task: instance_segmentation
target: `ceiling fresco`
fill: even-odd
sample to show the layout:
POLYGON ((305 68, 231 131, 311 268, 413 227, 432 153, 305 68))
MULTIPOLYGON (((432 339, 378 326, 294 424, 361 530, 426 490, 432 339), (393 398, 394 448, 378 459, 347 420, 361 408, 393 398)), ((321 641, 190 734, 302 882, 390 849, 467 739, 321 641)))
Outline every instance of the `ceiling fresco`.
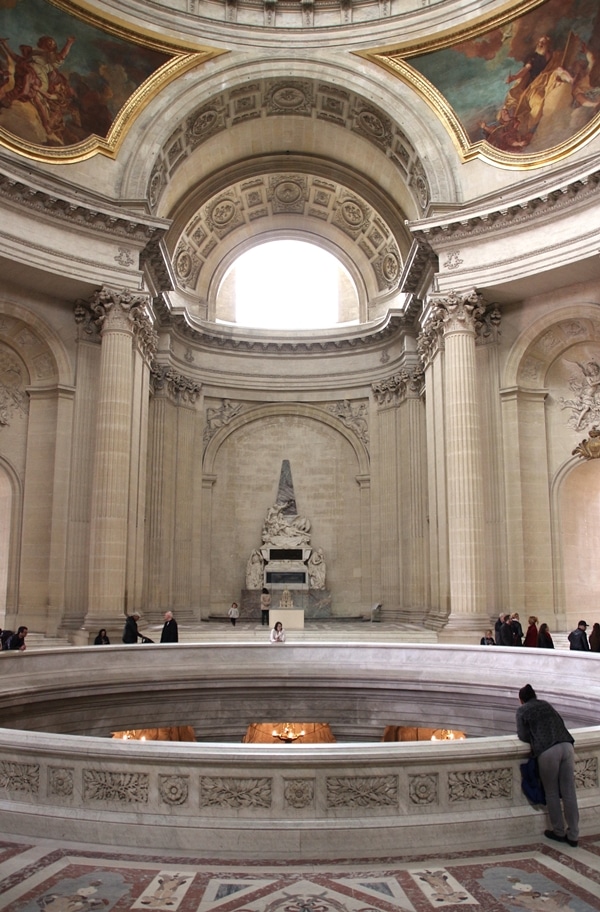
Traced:
POLYGON ((500 162, 527 165, 527 157, 537 164, 564 156, 593 135, 600 125, 600 6, 596 0, 545 0, 524 5, 530 10, 519 16, 504 16, 461 35, 459 41, 444 38, 425 53, 423 45, 365 54, 416 87, 445 122, 466 159, 480 152, 484 143, 486 156, 500 162))
MULTIPOLYGON (((24 152, 35 152, 36 148, 56 150, 77 146, 80 154, 111 150, 134 115, 164 84, 184 69, 199 62, 203 54, 175 54, 168 49, 124 37, 109 25, 105 28, 72 15, 67 5, 41 0, 0 0, 0 142, 24 152)), ((73 148, 67 157, 73 160, 73 148)))

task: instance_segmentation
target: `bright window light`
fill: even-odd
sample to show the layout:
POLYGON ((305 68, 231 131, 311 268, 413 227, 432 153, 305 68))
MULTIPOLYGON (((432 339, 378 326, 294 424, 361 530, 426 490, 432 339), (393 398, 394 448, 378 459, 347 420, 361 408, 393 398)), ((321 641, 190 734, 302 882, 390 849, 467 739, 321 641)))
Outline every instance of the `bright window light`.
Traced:
POLYGON ((249 327, 276 329, 301 329, 333 326, 340 321, 340 289, 352 284, 346 270, 333 255, 313 244, 290 240, 282 240, 261 244, 244 253, 231 267, 230 274, 234 271, 235 323, 249 327))

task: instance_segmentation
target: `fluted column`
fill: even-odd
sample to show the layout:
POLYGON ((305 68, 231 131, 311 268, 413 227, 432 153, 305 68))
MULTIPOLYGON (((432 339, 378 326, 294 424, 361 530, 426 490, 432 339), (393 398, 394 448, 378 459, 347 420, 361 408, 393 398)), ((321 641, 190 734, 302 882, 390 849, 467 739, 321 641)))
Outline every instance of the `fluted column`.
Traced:
POLYGON ((445 351, 444 370, 446 457, 449 546, 450 617, 445 632, 449 634, 463 630, 477 631, 489 623, 484 562, 484 501, 480 411, 478 395, 475 348, 477 325, 484 311, 480 296, 474 292, 459 294, 453 292, 447 296, 433 297, 433 315, 442 331, 445 351))
POLYGON ((89 590, 89 602, 85 625, 89 629, 103 626, 120 631, 127 608, 128 526, 131 500, 130 477, 134 411, 134 337, 139 334, 151 343, 152 331, 143 310, 147 302, 144 297, 104 289, 95 295, 90 305, 91 316, 101 327, 102 341, 98 387, 95 450, 92 487, 89 590))

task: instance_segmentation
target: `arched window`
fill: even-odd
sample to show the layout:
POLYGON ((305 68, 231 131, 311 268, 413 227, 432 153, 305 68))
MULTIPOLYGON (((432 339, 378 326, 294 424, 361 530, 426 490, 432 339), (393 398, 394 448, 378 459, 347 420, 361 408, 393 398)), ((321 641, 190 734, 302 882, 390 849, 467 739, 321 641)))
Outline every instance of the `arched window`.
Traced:
POLYGON ((356 288, 347 270, 335 256, 314 244, 295 240, 279 240, 264 243, 244 252, 230 267, 219 288, 216 304, 216 320, 222 322, 233 322, 241 326, 271 329, 306 329, 331 327, 341 323, 358 323, 359 305, 356 288))

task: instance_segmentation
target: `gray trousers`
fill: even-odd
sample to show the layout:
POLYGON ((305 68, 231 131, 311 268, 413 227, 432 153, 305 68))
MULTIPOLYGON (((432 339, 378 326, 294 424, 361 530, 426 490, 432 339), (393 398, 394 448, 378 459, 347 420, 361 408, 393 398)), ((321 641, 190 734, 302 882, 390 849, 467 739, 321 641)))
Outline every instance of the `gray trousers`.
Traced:
POLYGON ((541 753, 538 757, 539 774, 545 790, 547 808, 551 827, 555 834, 562 836, 566 835, 572 840, 577 840, 579 835, 579 815, 576 791, 574 769, 574 748, 570 742, 559 742, 541 753))

